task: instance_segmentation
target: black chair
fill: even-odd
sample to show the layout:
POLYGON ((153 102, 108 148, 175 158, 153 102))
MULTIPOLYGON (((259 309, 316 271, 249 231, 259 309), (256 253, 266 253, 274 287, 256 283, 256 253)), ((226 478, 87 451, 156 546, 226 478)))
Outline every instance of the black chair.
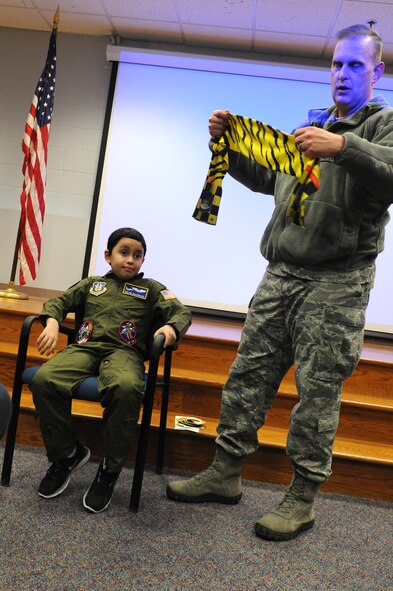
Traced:
MULTIPOLYGON (((151 340, 146 360, 149 362, 149 368, 144 377, 145 383, 145 388, 143 400, 143 410, 140 428, 129 507, 130 511, 138 512, 145 465, 152 413, 156 386, 162 387, 162 399, 156 461, 156 472, 162 474, 165 440, 172 354, 177 345, 163 349, 164 335, 159 335, 151 340), (157 375, 160 356, 164 352, 163 380, 157 381, 157 375)), ((32 380, 35 373, 40 366, 26 368, 26 361, 30 334, 33 323, 38 320, 40 316, 32 315, 25 318, 21 330, 15 372, 12 397, 12 404, 13 408, 12 417, 7 430, 1 479, 1 486, 9 486, 10 482, 21 396, 23 385, 28 385, 32 380)), ((90 377, 82 381, 72 399, 77 399, 98 401, 97 377, 90 377)), ((60 324, 60 333, 67 335, 68 344, 74 342, 75 334, 75 329, 69 326, 60 324)), ((75 325, 79 326, 77 320, 75 325)))

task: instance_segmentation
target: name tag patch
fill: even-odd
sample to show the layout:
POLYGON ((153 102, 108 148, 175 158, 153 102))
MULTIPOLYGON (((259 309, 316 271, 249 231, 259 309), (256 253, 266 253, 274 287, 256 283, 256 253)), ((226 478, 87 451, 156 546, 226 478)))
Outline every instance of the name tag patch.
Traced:
POLYGON ((130 321, 123 321, 119 327, 119 333, 121 340, 127 344, 127 345, 131 346, 136 343, 136 328, 134 323, 130 321))
POLYGON ((106 282, 94 282, 92 286, 89 291, 91 292, 89 293, 95 296, 99 296, 106 292, 107 290, 106 282))
POLYGON ((146 299, 147 297, 148 292, 148 288, 146 288, 127 283, 125 283, 122 292, 123 294, 135 297, 142 299, 146 299))

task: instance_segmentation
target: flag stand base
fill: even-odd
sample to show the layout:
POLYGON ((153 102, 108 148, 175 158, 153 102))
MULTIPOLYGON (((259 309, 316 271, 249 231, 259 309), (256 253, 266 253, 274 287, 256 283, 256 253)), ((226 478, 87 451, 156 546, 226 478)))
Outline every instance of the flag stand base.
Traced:
POLYGON ((0 291, 0 298, 20 299, 23 300, 29 299, 29 297, 27 294, 15 291, 14 287, 15 285, 13 281, 8 282, 8 287, 6 290, 0 291))

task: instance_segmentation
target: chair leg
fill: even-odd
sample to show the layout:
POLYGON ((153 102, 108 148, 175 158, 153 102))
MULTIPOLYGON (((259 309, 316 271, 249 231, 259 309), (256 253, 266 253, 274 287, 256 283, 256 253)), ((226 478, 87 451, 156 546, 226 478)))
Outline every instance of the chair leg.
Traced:
POLYGON ((148 443, 151 420, 157 371, 158 367, 158 360, 151 360, 149 366, 149 373, 143 407, 143 411, 135 464, 134 474, 129 507, 129 511, 138 512, 145 465, 148 443))
POLYGON ((10 486, 10 480, 14 453, 19 412, 20 402, 22 387, 22 383, 15 385, 12 400, 12 416, 8 427, 5 446, 2 471, 1 480, 1 486, 10 486))
POLYGON ((146 409, 144 407, 137 451, 135 463, 134 473, 129 507, 130 511, 138 512, 144 471, 150 425, 150 421, 144 420, 146 416, 146 409))
POLYGON ((165 448, 166 429, 170 384, 170 378, 172 355, 172 349, 165 352, 164 367, 163 383, 162 392, 162 400, 160 418, 160 422, 158 438, 156 462, 156 473, 161 474, 163 470, 163 464, 165 448))
POLYGON ((9 486, 12 467, 16 436, 19 413, 21 396, 23 386, 22 375, 25 368, 26 359, 30 332, 32 324, 40 318, 34 315, 30 315, 24 319, 21 330, 19 340, 18 352, 15 370, 15 374, 12 397, 12 415, 10 423, 8 427, 5 448, 1 479, 1 486, 9 486))

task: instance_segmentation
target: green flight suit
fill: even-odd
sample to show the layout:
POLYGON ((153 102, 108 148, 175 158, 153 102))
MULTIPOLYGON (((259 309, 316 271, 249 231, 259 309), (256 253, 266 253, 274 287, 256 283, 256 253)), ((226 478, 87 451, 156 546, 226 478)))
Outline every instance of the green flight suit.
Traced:
POLYGON ((44 325, 47 317, 55 318, 60 324, 68 313, 83 308, 83 320, 77 333, 75 342, 58 353, 38 370, 30 386, 32 392, 49 461, 53 462, 68 456, 74 450, 75 438, 73 431, 70 400, 73 392, 82 380, 89 376, 98 375, 99 398, 104 409, 103 416, 104 447, 109 469, 114 472, 119 472, 127 459, 135 426, 138 420, 144 387, 143 376, 148 337, 153 325, 171 324, 180 338, 185 334, 191 322, 191 312, 162 284, 152 279, 143 278, 143 272, 128 282, 119 279, 111 272, 103 276, 89 277, 78 282, 59 297, 48 300, 43 306, 41 317, 44 325))

